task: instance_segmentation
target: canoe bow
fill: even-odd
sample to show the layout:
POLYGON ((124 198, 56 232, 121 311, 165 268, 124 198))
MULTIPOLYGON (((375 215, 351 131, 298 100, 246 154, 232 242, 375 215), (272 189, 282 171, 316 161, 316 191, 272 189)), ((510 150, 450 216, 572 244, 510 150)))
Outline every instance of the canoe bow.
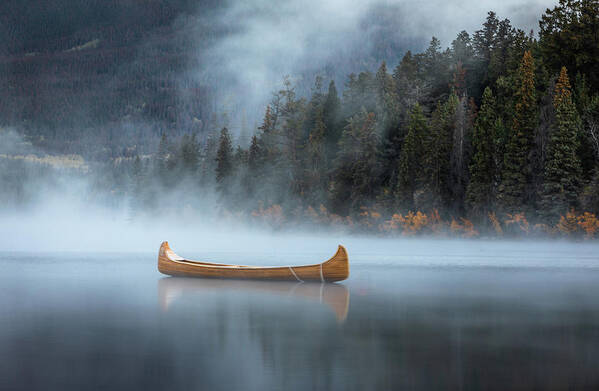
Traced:
POLYGON ((279 280, 332 282, 344 280, 349 276, 349 264, 347 252, 343 246, 339 245, 336 254, 328 260, 319 264, 296 266, 252 266, 223 264, 188 260, 176 254, 165 240, 160 247, 158 257, 158 270, 164 274, 174 276, 243 279, 264 279, 279 280))

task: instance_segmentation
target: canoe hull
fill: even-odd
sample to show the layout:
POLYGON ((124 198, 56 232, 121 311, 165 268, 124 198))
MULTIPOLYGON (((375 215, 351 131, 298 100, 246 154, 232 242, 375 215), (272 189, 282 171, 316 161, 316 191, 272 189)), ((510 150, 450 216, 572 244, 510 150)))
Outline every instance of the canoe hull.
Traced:
POLYGON ((319 264, 300 266, 264 267, 218 264, 212 263, 191 261, 180 257, 171 250, 167 242, 163 242, 160 248, 158 256, 158 270, 165 275, 177 276, 211 278, 242 279, 277 280, 334 282, 346 279, 349 274, 349 265, 347 252, 343 246, 339 246, 337 253, 329 260, 319 264))

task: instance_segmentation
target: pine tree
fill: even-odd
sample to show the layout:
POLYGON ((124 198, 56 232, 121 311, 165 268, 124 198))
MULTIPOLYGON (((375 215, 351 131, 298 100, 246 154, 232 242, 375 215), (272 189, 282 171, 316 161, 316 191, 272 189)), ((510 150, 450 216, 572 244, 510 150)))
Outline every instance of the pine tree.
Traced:
POLYGON ((490 88, 488 87, 484 90, 482 103, 477 115, 474 127, 474 132, 472 142, 475 151, 470 168, 470 181, 467 189, 466 200, 467 204, 470 209, 472 214, 476 216, 481 216, 487 208, 491 208, 494 200, 495 186, 495 179, 497 175, 497 168, 495 164, 495 147, 496 129, 500 126, 495 99, 490 88))
POLYGON ((180 153, 182 166, 184 173, 191 174, 195 174, 197 170, 199 161, 199 144, 197 141, 195 133, 191 135, 184 135, 181 142, 180 153))
POLYGON ((396 125, 399 116, 398 103, 398 99, 396 95, 394 80, 392 76, 387 71, 386 63, 383 61, 375 76, 377 100, 377 118, 379 118, 378 122, 381 129, 381 134, 385 135, 396 125))
POLYGON ((562 67, 555 89, 553 101, 555 112, 555 122, 551 130, 550 137, 544 171, 543 191, 541 205, 543 214, 548 220, 555 221, 570 208, 576 207, 581 183, 581 168, 580 161, 577 155, 578 143, 578 130, 580 126, 580 120, 573 101, 570 84, 566 68, 562 67))
POLYGON ((245 192, 244 198, 248 201, 249 198, 255 196, 257 191, 259 191, 264 185, 262 171, 262 166, 264 159, 263 152, 258 137, 255 135, 252 136, 249 148, 247 152, 247 163, 245 164, 246 168, 242 177, 242 185, 245 192))
POLYGON ((425 191, 421 206, 426 209, 431 208, 444 208, 450 203, 451 197, 451 157, 456 110, 459 104, 459 100, 456 94, 452 93, 444 104, 438 103, 437 107, 432 116, 429 134, 424 141, 423 167, 425 191))
POLYGON ((411 112, 407 132, 400 154, 398 164, 398 178, 396 192, 396 202, 399 208, 406 210, 413 210, 414 206, 414 194, 416 190, 417 181, 420 174, 422 155, 422 145, 424 136, 427 132, 427 128, 426 119, 419 104, 415 104, 411 112))
POLYGON ((557 72, 563 64, 574 75, 581 73, 587 77, 592 89, 596 92, 599 88, 599 75, 597 61, 599 57, 599 0, 559 0, 559 4, 555 6, 552 10, 548 9, 542 17, 539 23, 539 48, 542 53, 546 64, 552 71, 557 72))
POLYGON ((324 141, 326 129, 321 109, 316 114, 315 124, 309 136, 306 153, 306 174, 308 193, 308 203, 315 206, 323 197, 326 191, 327 179, 327 163, 325 153, 325 143, 324 141))
POLYGON ((587 186, 585 186, 584 190, 581 196, 581 203, 584 211, 587 211, 599 215, 599 163, 595 166, 594 174, 587 186))
POLYGON ((260 134, 260 139, 263 145, 266 150, 265 152, 270 155, 274 153, 275 143, 274 141, 276 125, 278 117, 271 108, 271 105, 267 105, 262 124, 258 129, 261 133, 260 134))
POLYGON ((333 209, 338 213, 346 214, 349 210, 357 211, 361 206, 365 206, 368 202, 374 199, 375 193, 378 188, 379 174, 379 169, 377 152, 380 145, 380 138, 376 131, 376 119, 374 113, 362 109, 362 112, 353 116, 345 128, 339 143, 339 151, 334 162, 335 170, 333 189, 333 209))
POLYGON ((263 157, 262 153, 263 153, 261 146, 256 135, 253 135, 251 141, 248 157, 248 166, 250 172, 255 173, 260 169, 263 157))
POLYGON ((229 190, 230 180, 233 173, 233 150, 230 136, 226 127, 221 130, 219 145, 216 156, 216 176, 217 188, 222 195, 227 195, 229 190))
POLYGON ((503 209, 508 212, 521 212, 527 203, 532 202, 531 192, 531 171, 529 160, 538 114, 535 94, 534 75, 534 61, 530 51, 526 51, 524 55, 518 72, 519 88, 516 93, 515 114, 506 149, 498 198, 503 209))

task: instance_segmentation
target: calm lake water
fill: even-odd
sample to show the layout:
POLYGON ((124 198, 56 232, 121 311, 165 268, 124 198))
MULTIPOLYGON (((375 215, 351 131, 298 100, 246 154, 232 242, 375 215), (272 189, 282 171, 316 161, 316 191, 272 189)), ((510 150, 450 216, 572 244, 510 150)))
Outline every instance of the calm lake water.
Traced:
MULTIPOLYGON (((0 390, 132 389, 209 390, 520 390, 599 390, 599 245, 576 243, 507 243, 479 242, 346 240, 351 266, 351 278, 340 284, 275 283, 169 278, 156 272, 156 253, 0 253, 0 390)), ((325 261, 335 251, 335 242, 327 253, 319 247, 303 251, 259 251, 248 253, 188 251, 172 246, 182 256, 248 264, 276 264, 280 257, 297 264, 325 261)))

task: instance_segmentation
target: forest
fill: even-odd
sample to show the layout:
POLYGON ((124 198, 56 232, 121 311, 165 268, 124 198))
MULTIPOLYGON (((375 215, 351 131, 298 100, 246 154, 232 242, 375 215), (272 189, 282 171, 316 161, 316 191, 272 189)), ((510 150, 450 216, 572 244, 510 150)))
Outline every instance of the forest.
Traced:
MULTIPOLYGON (((252 113, 263 118, 254 128, 243 114, 216 109, 198 119, 191 116, 154 129, 155 136, 141 148, 116 148, 107 142, 118 135, 103 134, 92 141, 110 149, 89 162, 94 192, 130 205, 132 216, 149 215, 165 207, 165 194, 181 192, 193 208, 215 209, 219 217, 282 229, 310 225, 389 235, 444 235, 468 237, 514 235, 553 235, 594 238, 599 236, 599 0, 563 0, 540 16, 538 35, 515 28, 510 21, 490 12, 480 29, 471 34, 462 30, 446 49, 434 36, 425 50, 419 53, 405 52, 391 68, 383 60, 376 69, 349 74, 341 87, 332 78, 317 74, 309 86, 295 84, 293 77, 286 77, 262 113, 252 113), (239 131, 231 132, 231 118, 241 118, 239 131)), ((23 167, 24 160, 0 158, 5 185, 2 198, 16 203, 26 192, 15 178, 47 176, 23 167)), ((159 96, 171 87, 137 77, 127 82, 148 85, 144 91, 157 91, 150 105, 139 106, 151 122, 151 112, 179 118, 176 98, 159 96)), ((40 139, 32 125, 24 132, 34 146, 58 150, 59 143, 51 144, 52 134, 40 139)), ((202 98, 204 91, 196 91, 189 102, 202 98)), ((81 153, 72 147, 60 153, 81 153)), ((98 105, 113 102, 90 99, 98 105)), ((106 107, 96 106, 96 114, 106 107)))

